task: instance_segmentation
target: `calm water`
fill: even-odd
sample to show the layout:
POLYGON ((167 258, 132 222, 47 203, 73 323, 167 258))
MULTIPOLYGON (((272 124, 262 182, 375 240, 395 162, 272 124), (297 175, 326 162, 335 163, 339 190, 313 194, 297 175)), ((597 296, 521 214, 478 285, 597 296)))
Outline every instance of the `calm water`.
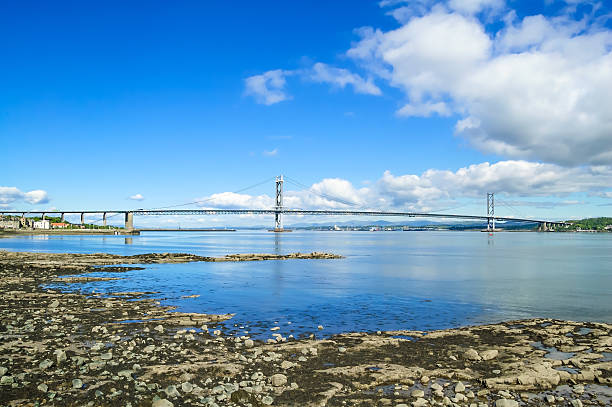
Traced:
POLYGON ((269 327, 278 322, 284 335, 316 332, 318 324, 325 326, 323 334, 342 332, 405 329, 435 329, 471 324, 532 317, 545 317, 612 322, 612 234, 499 233, 492 237, 480 232, 297 232, 281 234, 251 231, 215 233, 145 233, 140 236, 27 236, 0 240, 0 249, 17 251, 66 252, 106 252, 125 255, 153 252, 181 252, 218 256, 233 253, 263 252, 278 253, 325 251, 345 255, 343 260, 301 260, 231 263, 204 263, 147 265, 145 270, 127 272, 124 280, 65 286, 67 290, 115 292, 120 291, 157 291, 165 304, 177 305, 181 311, 213 313, 237 313, 226 328, 264 338, 270 336, 269 327), (199 293, 199 298, 180 298, 199 293))

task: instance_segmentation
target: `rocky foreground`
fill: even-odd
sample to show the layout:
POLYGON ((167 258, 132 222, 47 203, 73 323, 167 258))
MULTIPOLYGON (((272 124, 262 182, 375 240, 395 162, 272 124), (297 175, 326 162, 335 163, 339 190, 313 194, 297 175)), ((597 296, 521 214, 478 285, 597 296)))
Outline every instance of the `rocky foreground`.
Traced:
MULTIPOLYGON (((134 256, 16 253, 0 252, 0 405, 111 406, 268 406, 493 406, 498 407, 612 405, 612 326, 608 324, 537 319, 430 332, 408 331, 345 334, 322 340, 296 340, 284 336, 289 326, 272 326, 267 342, 225 336, 216 324, 233 316, 178 313, 139 293, 88 294, 63 294, 43 287, 58 280, 73 284, 101 279, 121 278, 121 273, 134 268, 125 264, 218 260, 183 254, 153 254, 134 256), (87 278, 87 272, 100 271, 99 265, 110 265, 103 269, 115 277, 87 278)), ((223 261, 260 260, 294 258, 336 258, 320 253, 300 256, 248 255, 226 256, 223 261)))

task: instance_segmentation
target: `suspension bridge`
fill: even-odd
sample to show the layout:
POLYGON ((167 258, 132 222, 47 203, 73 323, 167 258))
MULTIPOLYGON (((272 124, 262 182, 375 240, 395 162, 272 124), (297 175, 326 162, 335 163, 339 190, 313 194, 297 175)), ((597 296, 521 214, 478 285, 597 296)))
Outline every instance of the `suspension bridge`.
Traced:
MULTIPOLYGON (((102 215, 99 221, 106 227, 109 217, 123 216, 125 232, 139 232, 134 226, 134 216, 165 216, 188 215, 269 215, 274 217, 274 232, 281 232, 286 231, 283 226, 283 216, 353 216, 386 217, 429 218, 437 218, 482 221, 487 223, 487 230, 491 232, 495 231, 495 222, 521 222, 538 224, 538 230, 543 231, 554 230, 554 227, 565 225, 565 222, 518 217, 495 216, 495 200, 494 193, 487 193, 487 211, 485 215, 480 215, 416 212, 365 210, 350 209, 344 210, 291 209, 283 206, 283 184, 285 180, 282 175, 275 178, 275 206, 267 209, 210 209, 206 208, 190 209, 177 209, 177 207, 203 203, 212 199, 210 199, 156 209, 117 210, 29 211, 0 211, 0 216, 13 215, 25 219, 26 215, 41 215, 42 220, 49 215, 59 215, 61 222, 65 221, 65 215, 80 215, 80 223, 85 225, 85 217, 92 214, 102 215)), ((324 194, 318 194, 326 199, 334 201, 350 206, 351 202, 324 194)), ((241 192, 254 186, 252 186, 235 192, 241 192)))

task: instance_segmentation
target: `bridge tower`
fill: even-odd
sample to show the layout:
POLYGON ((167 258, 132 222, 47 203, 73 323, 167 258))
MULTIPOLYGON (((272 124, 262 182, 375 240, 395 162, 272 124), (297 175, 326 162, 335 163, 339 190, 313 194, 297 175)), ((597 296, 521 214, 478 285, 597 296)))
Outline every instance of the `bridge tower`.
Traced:
POLYGON ((283 176, 281 175, 276 178, 276 188, 275 211, 275 226, 274 231, 277 232, 283 231, 282 218, 282 210, 283 202, 282 198, 283 182, 283 176))
POLYGON ((490 232, 494 232, 495 230, 495 217, 494 208, 494 193, 487 193, 487 231, 490 232))

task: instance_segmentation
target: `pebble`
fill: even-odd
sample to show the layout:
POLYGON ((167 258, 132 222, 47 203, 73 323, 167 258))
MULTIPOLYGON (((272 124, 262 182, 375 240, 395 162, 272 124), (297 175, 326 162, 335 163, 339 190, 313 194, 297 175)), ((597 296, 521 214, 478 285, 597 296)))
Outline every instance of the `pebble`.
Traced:
POLYGON ((45 383, 41 383, 43 384, 38 385, 37 389, 42 392, 45 393, 48 391, 48 387, 45 383))
POLYGON ((464 353, 465 358, 469 360, 473 360, 476 361, 481 360, 481 358, 477 351, 471 348, 464 353))
POLYGON ((272 397, 268 396, 264 396, 261 400, 261 403, 265 405, 271 405, 273 402, 274 401, 272 397))
POLYGON ((272 376, 271 377, 271 381, 272 385, 276 387, 283 386, 287 383, 287 378, 285 375, 281 374, 276 374, 272 376))
POLYGON ((72 387, 75 389, 81 389, 83 387, 83 383, 81 379, 76 379, 72 380, 72 387))
POLYGON ((545 396, 547 402, 551 404, 555 402, 555 398, 554 396, 549 394, 550 395, 546 395, 546 398, 545 396))
POLYGON ((428 405, 429 404, 428 401, 423 398, 418 398, 417 400, 411 403, 413 407, 423 407, 428 405))
POLYGON ((6 386, 7 385, 12 385, 14 381, 14 378, 11 376, 2 376, 0 379, 0 385, 6 386))
POLYGON ((103 360, 111 360, 112 358, 112 354, 111 352, 107 352, 100 355, 100 359, 103 360))
POLYGON ((180 397, 180 394, 174 385, 169 385, 164 391, 168 397, 180 397))
POLYGON ((43 370, 44 370, 52 366, 53 365, 53 361, 49 360, 50 359, 46 359, 41 362, 40 361, 39 368, 43 370))
POLYGON ((0 376, 4 376, 8 370, 6 367, 0 366, 0 376))
POLYGON ((420 379, 421 383, 424 384, 424 385, 429 383, 430 379, 428 376, 422 376, 420 379))
POLYGON ((159 400, 155 400, 152 404, 152 407, 173 407, 174 405, 169 400, 165 399, 157 399, 159 400))
POLYGON ((54 300, 49 306, 49 308, 57 308, 59 305, 60 304, 58 300, 54 300))
POLYGON ((502 399, 498 399, 495 403, 495 407, 518 407, 519 405, 519 403, 518 402, 514 400, 502 399))
POLYGON ((583 405, 582 401, 578 399, 575 399, 571 401, 571 403, 572 407, 583 407, 583 405))
POLYGON ((318 330, 322 330, 325 328, 321 325, 319 325, 318 328, 318 330))
POLYGON ((419 389, 416 389, 411 392, 411 396, 415 398, 420 398, 424 397, 424 391, 419 389))
POLYGON ((280 330, 280 327, 276 326, 271 328, 270 327, 270 331, 275 331, 280 330))
POLYGON ((155 330, 159 332, 159 333, 163 333, 164 331, 164 329, 162 325, 158 325, 153 329, 155 330))
POLYGON ((347 349, 344 347, 339 347, 338 349, 339 353, 345 353, 347 349))
POLYGON ((244 341, 244 346, 247 348, 252 348, 254 345, 254 341, 250 339, 248 339, 244 341))
POLYGON ((181 384, 181 388, 183 392, 187 393, 191 393, 193 390, 193 386, 192 384, 188 382, 185 382, 181 384))
POLYGON ((459 382, 455 385, 454 390, 456 393, 460 393, 465 391, 465 385, 461 382, 459 382))
POLYGON ((480 357, 485 361, 493 359, 497 357, 499 353, 498 350, 487 350, 480 353, 480 357))

